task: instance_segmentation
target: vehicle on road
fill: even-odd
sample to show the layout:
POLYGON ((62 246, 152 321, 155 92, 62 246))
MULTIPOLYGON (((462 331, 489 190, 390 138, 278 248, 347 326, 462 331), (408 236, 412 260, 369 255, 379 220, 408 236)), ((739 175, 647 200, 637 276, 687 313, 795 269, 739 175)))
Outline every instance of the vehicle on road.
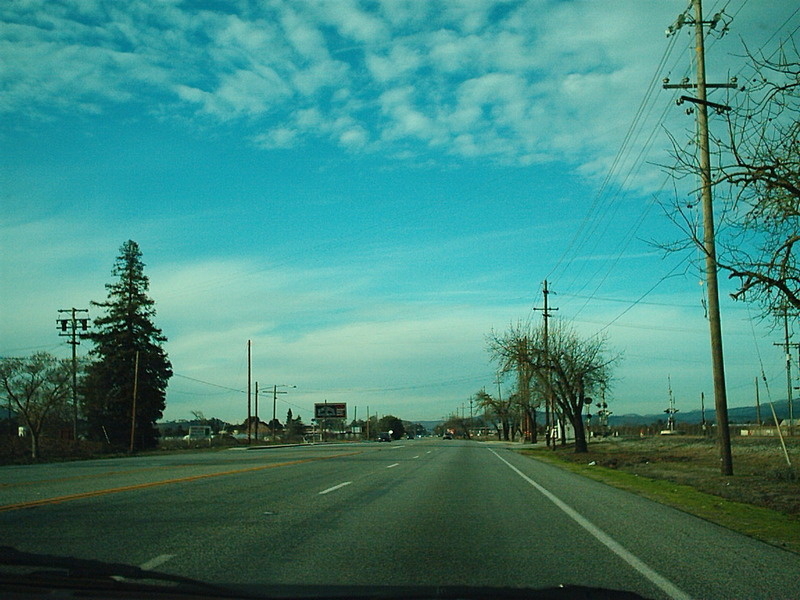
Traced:
POLYGON ((391 442, 392 440, 391 435, 387 432, 382 432, 378 433, 377 441, 380 442, 391 442))

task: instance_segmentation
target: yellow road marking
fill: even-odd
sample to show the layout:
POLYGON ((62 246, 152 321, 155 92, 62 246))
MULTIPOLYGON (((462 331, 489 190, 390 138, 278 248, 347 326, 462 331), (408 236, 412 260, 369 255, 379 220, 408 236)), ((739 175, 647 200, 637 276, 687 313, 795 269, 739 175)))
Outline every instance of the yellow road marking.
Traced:
POLYGON ((6 483, 0 483, 0 488, 6 488, 21 487, 33 485, 48 484, 87 479, 93 479, 115 475, 124 474, 131 474, 157 470, 181 468, 191 466, 191 464, 175 464, 171 465, 162 465, 125 470, 115 470, 105 471, 98 473, 91 473, 80 475, 67 476, 55 478, 6 483))
POLYGON ((337 458, 359 454, 364 451, 357 451, 331 456, 317 457, 259 466, 191 476, 105 489, 17 503, 0 506, 0 512, 29 508, 87 498, 123 492, 143 489, 176 483, 182 483, 221 476, 251 472, 273 468, 287 466, 337 458))

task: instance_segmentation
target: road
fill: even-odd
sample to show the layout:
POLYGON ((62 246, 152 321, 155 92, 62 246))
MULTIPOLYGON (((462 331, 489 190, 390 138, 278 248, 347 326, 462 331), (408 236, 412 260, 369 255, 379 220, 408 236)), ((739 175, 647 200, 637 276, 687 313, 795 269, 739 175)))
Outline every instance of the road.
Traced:
POLYGON ((4 542, 25 551, 122 562, 208 581, 231 584, 265 584, 259 589, 268 594, 270 584, 305 585, 447 585, 541 587, 572 584, 633 591, 647 598, 800 598, 800 557, 664 506, 519 455, 502 444, 439 440, 411 440, 384 444, 351 444, 174 454, 41 465, 0 467, 0 536, 4 542))

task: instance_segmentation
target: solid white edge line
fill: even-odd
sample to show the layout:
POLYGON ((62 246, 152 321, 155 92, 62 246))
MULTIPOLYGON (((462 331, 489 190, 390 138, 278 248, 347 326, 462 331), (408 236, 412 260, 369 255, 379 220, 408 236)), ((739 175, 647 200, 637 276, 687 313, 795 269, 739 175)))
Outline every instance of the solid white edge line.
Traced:
POLYGON ((341 488, 351 484, 352 483, 351 481, 347 481, 334 486, 319 492, 319 495, 324 495, 341 488))
POLYGON ((541 493, 600 542, 616 554, 653 584, 675 600, 693 600, 689 596, 670 581, 659 574, 609 536, 548 490, 523 473, 517 468, 498 454, 492 449, 488 449, 498 458, 517 474, 541 493))
POLYGON ((165 563, 171 559, 176 555, 172 554, 163 554, 158 556, 157 556, 146 562, 140 565, 139 569, 140 568, 144 570, 151 570, 165 563))
POLYGON ((395 463, 390 465, 389 465, 385 468, 392 468, 400 465, 398 464, 400 463, 395 463))

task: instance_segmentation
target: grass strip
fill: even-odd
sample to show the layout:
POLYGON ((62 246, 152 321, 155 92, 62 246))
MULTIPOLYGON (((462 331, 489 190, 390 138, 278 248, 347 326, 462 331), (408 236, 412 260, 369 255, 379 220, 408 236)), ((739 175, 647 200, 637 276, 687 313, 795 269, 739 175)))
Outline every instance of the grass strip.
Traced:
POLYGON ((548 451, 526 449, 518 451, 524 455, 563 468, 572 472, 633 493, 672 507, 765 542, 796 553, 800 553, 800 520, 792 516, 766 508, 730 500, 700 491, 690 486, 661 479, 655 479, 597 465, 580 464, 564 460, 548 451))

